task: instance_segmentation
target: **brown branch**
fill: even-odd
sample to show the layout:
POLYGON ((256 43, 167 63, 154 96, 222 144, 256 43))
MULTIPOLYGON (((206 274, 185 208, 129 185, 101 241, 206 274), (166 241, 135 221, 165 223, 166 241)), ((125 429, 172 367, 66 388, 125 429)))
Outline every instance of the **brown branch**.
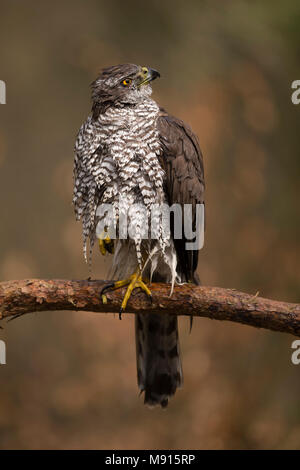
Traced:
MULTIPOLYGON (((289 333, 300 337, 300 304, 295 304, 272 300, 250 295, 231 289, 198 286, 187 284, 175 287, 174 292, 170 298, 170 285, 154 283, 151 287, 153 299, 152 305, 146 295, 137 289, 133 294, 127 308, 128 313, 149 312, 162 314, 189 315, 236 322, 270 330, 289 333)), ((121 301, 125 291, 122 289, 107 293, 108 302, 105 306, 100 299, 99 294, 106 281, 82 280, 44 280, 32 279, 26 280, 0 282, 0 319, 14 318, 27 313, 39 311, 62 310, 77 310, 107 313, 119 311, 121 301)))

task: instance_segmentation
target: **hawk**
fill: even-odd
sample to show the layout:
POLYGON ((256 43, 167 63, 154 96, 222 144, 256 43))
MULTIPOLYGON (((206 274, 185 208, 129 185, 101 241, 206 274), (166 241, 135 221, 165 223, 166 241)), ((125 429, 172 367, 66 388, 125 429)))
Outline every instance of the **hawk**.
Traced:
MULTIPOLYGON (((191 208, 189 217, 193 230, 197 229, 197 205, 204 205, 204 177, 203 160, 197 137, 184 122, 170 115, 151 98, 153 80, 161 75, 156 70, 132 64, 123 64, 104 69, 92 85, 92 111, 79 130, 75 146, 74 181, 74 193, 73 202, 77 218, 82 220, 85 258, 87 258, 87 241, 90 245, 90 257, 93 244, 97 239, 102 254, 111 253, 113 257, 110 276, 114 281, 108 284, 101 293, 103 301, 107 301, 105 291, 127 286, 120 313, 124 311, 133 289, 140 288, 151 298, 151 291, 147 284, 149 280, 173 284, 187 282, 198 283, 196 272, 198 261, 199 246, 190 249, 186 249, 187 235, 175 236, 175 231, 182 228, 184 221, 183 213, 171 214, 168 235, 163 228, 160 207, 187 206, 191 208), (126 238, 117 224, 126 217, 128 232, 126 238), (150 219, 154 233, 149 233, 150 219), (103 211, 103 207, 112 211, 103 211)), ((169 399, 182 384, 183 380, 179 346, 177 316, 147 313, 136 315, 135 320, 138 387, 144 394, 145 404, 166 407, 169 399)), ((204 218, 200 223, 200 230, 203 230, 204 218)))

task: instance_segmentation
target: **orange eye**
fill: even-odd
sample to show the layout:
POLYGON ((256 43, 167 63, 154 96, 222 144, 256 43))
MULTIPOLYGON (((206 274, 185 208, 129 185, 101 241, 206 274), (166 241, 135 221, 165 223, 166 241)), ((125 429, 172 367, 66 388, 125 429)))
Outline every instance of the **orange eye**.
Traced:
POLYGON ((124 86, 129 86, 132 82, 132 80, 128 78, 126 79, 124 79, 122 83, 124 86))

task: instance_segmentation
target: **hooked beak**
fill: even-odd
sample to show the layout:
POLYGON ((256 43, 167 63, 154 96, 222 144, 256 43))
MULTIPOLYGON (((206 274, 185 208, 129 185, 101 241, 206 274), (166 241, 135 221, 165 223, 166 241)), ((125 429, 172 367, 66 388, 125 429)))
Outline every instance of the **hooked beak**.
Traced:
POLYGON ((159 77, 160 77, 160 73, 156 70, 151 68, 147 68, 148 72, 146 76, 143 76, 143 78, 139 86, 147 84, 159 77))
POLYGON ((155 80, 155 79, 160 77, 160 73, 157 70, 153 69, 150 68, 148 71, 149 81, 151 81, 155 80))

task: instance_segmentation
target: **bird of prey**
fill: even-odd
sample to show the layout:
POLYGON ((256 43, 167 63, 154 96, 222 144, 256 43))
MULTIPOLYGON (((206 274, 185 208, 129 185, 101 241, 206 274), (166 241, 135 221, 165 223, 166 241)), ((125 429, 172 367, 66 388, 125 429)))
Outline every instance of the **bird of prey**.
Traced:
MULTIPOLYGON (((189 216, 193 230, 197 229, 196 207, 204 204, 204 179, 203 160, 197 137, 184 122, 170 115, 151 98, 153 80, 161 75, 156 70, 132 64, 124 64, 105 68, 92 84, 92 111, 79 130, 75 146, 74 181, 74 193, 73 202, 77 219, 81 219, 83 224, 84 251, 87 259, 87 241, 92 246, 97 239, 102 254, 113 254, 111 277, 113 281, 105 287, 101 294, 103 301, 107 301, 105 291, 128 286, 121 307, 121 313, 125 309, 133 289, 140 288, 151 298, 149 281, 163 282, 172 284, 188 282, 197 283, 198 246, 191 249, 186 248, 187 236, 185 230, 182 236, 175 236, 176 224, 183 225, 183 212, 171 217, 169 236, 165 233, 158 208, 164 205, 192 208, 189 216), (126 214, 128 236, 121 235, 121 230, 117 225, 126 214), (111 207, 110 216, 107 210, 103 212, 102 207, 111 207), (150 234, 150 220, 155 232, 150 234)), ((136 315, 135 322, 138 385, 146 404, 166 407, 169 399, 182 384, 183 380, 179 346, 177 316, 147 313, 136 315)), ((200 226, 202 231, 204 222, 203 217, 200 226)))

